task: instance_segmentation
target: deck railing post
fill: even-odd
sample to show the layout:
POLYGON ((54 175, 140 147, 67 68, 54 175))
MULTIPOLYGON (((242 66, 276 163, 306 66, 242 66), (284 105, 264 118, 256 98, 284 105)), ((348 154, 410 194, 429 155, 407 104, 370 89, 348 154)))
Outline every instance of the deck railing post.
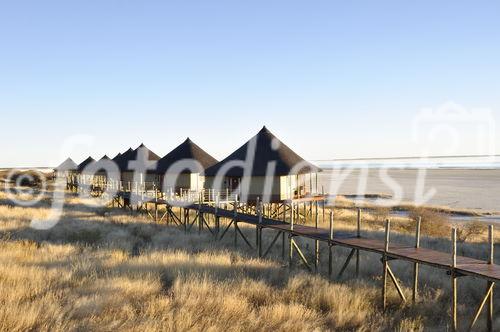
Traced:
MULTIPOLYGON (((320 254, 319 249, 320 251, 320 245, 319 240, 315 240, 315 271, 318 272, 319 268, 320 254)), ((319 203, 317 200, 315 203, 315 228, 317 229, 319 225, 319 203)))
POLYGON ((385 223, 385 233, 384 250, 383 259, 382 257, 383 263, 383 283, 382 292, 383 310, 385 311, 387 304, 387 283, 388 265, 387 254, 389 249, 390 233, 390 221, 388 218, 385 223))
POLYGON ((155 222, 159 221, 158 220, 158 194, 159 192, 155 185, 154 187, 155 203, 155 222))
MULTIPOLYGON (((361 209, 359 208, 357 208, 357 238, 360 238, 361 236, 361 209)), ((356 251, 356 260, 355 273, 357 279, 359 277, 360 259, 360 251, 358 248, 356 251)))
POLYGON ((331 277, 333 272, 333 246, 334 232, 333 228, 334 216, 333 209, 331 212, 330 210, 329 230, 329 264, 328 269, 329 277, 331 277))
POLYGON ((291 204, 291 215, 290 224, 289 243, 289 267, 291 268, 293 264, 293 237, 294 219, 295 209, 293 201, 291 204))
POLYGON ((203 192, 199 194, 198 212, 198 232, 201 233, 203 226, 203 219, 204 217, 202 212, 202 208, 203 192))
MULTIPOLYGON (((487 327, 488 331, 493 331, 493 317, 494 305, 493 301, 494 297, 494 284, 492 281, 488 281, 487 289, 491 289, 488 302, 487 315, 487 327)), ((489 250, 489 257, 488 264, 494 264, 494 226, 490 224, 488 228, 489 250)))
POLYGON ((237 247, 237 231, 238 225, 237 227, 238 217, 238 197, 236 194, 234 205, 234 221, 233 219, 234 227, 234 246, 237 247))
POLYGON ((456 272, 457 254, 456 256, 457 246, 456 240, 457 234, 457 229, 453 228, 451 233, 452 251, 452 257, 451 280, 452 295, 451 312, 451 323, 452 331, 457 331, 457 277, 456 272))
MULTIPOLYGON (((257 196, 255 208, 255 212, 259 219, 258 223, 260 222, 261 212, 262 214, 260 203, 260 198, 258 197, 257 196)), ((259 241, 259 227, 257 223, 256 228, 256 246, 258 249, 259 241)))
MULTIPOLYGON (((416 303, 418 292, 418 283, 419 267, 419 263, 414 263, 413 285, 412 298, 413 303, 416 303)), ((416 225, 415 242, 415 247, 417 250, 420 246, 420 237, 421 221, 421 217, 418 217, 416 225)))
POLYGON ((257 233, 257 240, 258 256, 261 257, 262 257, 262 222, 263 214, 262 216, 263 210, 263 205, 261 201, 259 204, 258 213, 259 220, 258 218, 257 233))
POLYGON ((218 213, 218 211, 220 203, 220 193, 217 193, 215 207, 215 239, 218 239, 219 234, 220 230, 220 219, 218 213))

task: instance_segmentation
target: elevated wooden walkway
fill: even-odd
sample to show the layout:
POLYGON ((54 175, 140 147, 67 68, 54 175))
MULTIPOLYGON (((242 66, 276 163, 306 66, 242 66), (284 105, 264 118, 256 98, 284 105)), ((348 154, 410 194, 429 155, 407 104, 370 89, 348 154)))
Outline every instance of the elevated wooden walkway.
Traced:
POLYGON ((327 244, 329 261, 328 272, 332 275, 333 254, 332 249, 337 246, 351 249, 337 277, 341 277, 350 264, 351 260, 355 258, 356 276, 359 272, 360 250, 381 255, 383 284, 382 289, 382 304, 385 311, 387 300, 387 281, 391 280, 402 301, 406 302, 406 297, 389 264, 392 260, 406 261, 413 264, 412 299, 416 303, 418 292, 419 264, 445 270, 450 276, 452 296, 450 329, 456 331, 458 326, 457 309, 457 278, 467 276, 478 278, 487 282, 485 294, 475 313, 469 328, 474 326, 486 306, 488 331, 493 331, 493 292, 495 283, 500 281, 500 266, 493 263, 493 229, 490 225, 489 234, 490 251, 488 260, 484 260, 456 255, 456 229, 452 234, 452 249, 450 253, 420 247, 420 222, 417 223, 414 247, 390 242, 390 221, 386 221, 384 240, 362 237, 360 230, 360 210, 358 210, 358 229, 352 232, 338 232, 333 229, 334 220, 332 212, 330 216, 330 229, 317 228, 319 215, 318 206, 320 199, 312 199, 283 202, 274 212, 270 212, 267 217, 263 215, 262 203, 258 206, 243 208, 235 201, 228 205, 234 209, 223 208, 209 204, 178 202, 159 199, 148 200, 141 203, 143 197, 128 193, 122 193, 117 197, 124 200, 123 207, 126 207, 125 200, 135 199, 141 204, 145 204, 144 210, 156 221, 162 221, 165 217, 188 231, 197 223, 199 231, 207 228, 217 239, 221 239, 234 227, 234 243, 237 244, 237 239, 241 237, 249 247, 257 250, 258 257, 266 257, 281 235, 283 260, 288 252, 289 266, 293 265, 294 253, 297 253, 300 260, 310 271, 319 269, 320 242, 327 244), (316 204, 316 226, 296 224, 295 220, 300 217, 299 204, 308 204, 312 215, 312 205, 316 204), (312 239, 315 243, 314 263, 310 263, 294 239, 298 237, 312 239), (238 227, 239 222, 257 227, 254 245, 238 227), (265 250, 261 233, 266 229, 276 231, 276 235, 265 250), (164 206, 166 210, 161 218, 158 214, 158 206, 164 206), (212 215, 216 225, 210 225, 205 215, 212 215), (228 220, 228 224, 221 230, 220 218, 228 220), (154 212, 149 211, 147 204, 153 204, 154 212), (196 212, 193 220, 189 211, 196 212), (174 213, 174 208, 178 208, 178 214, 174 213))

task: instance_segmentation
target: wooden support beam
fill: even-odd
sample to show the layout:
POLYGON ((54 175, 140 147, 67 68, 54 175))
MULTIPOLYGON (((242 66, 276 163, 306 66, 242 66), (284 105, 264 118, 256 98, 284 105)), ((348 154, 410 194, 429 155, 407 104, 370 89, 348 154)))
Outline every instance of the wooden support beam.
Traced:
POLYGON ((280 231, 277 233, 273 239, 271 243, 264 253, 261 257, 264 258, 268 255, 274 245, 280 236, 281 235, 285 233, 280 231))
POLYGON ((235 237, 236 239, 237 234, 241 234, 240 235, 243 239, 246 244, 252 249, 254 249, 250 242, 249 241, 240 229, 237 224, 238 223, 234 223, 235 227, 236 234, 235 237))
POLYGON ((213 235, 217 234, 215 232, 210 226, 208 222, 204 216, 204 214, 202 214, 201 217, 202 225, 205 225, 208 231, 213 235))
POLYGON ((222 240, 223 239, 225 235, 231 227, 234 222, 234 218, 233 220, 232 218, 230 222, 224 230, 219 239, 220 240, 222 240))
POLYGON ((403 291, 398 282, 389 265, 388 263, 387 265, 387 270, 391 279, 393 282, 397 290, 397 291, 403 302, 406 302, 406 298, 404 295, 403 291))
MULTIPOLYGON (((488 287, 486 292, 478 308, 475 313, 474 317, 470 326, 469 330, 473 330, 472 329, 476 323, 486 303, 492 298, 492 294, 493 290, 495 284, 492 282, 488 282, 488 287)), ((488 324, 488 329, 490 329, 490 327, 488 324)))
POLYGON ((338 274, 337 278, 340 279, 347 268, 350 262, 356 251, 356 249, 351 249, 351 250, 342 267, 338 274))
POLYGON ((199 214, 197 213, 192 222, 190 221, 189 220, 189 215, 185 215, 186 217, 185 221, 187 226, 187 231, 191 231, 192 228, 197 221, 199 222, 199 214))
POLYGON ((294 247, 297 252, 300 258, 303 263, 308 269, 310 271, 312 271, 312 269, 308 262, 306 258, 292 237, 292 246, 294 247))

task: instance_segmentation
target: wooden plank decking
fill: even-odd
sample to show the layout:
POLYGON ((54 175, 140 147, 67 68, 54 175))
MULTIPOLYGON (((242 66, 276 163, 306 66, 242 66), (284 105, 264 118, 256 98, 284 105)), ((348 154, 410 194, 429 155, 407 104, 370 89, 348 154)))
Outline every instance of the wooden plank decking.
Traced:
MULTIPOLYGON (((457 256, 457 264, 455 268, 452 267, 452 254, 426 248, 415 248, 410 246, 393 243, 392 242, 386 255, 390 258, 398 259, 430 266, 447 270, 454 269, 460 274, 473 276, 496 282, 500 282, 500 266, 495 264, 490 264, 486 261, 462 256, 457 256)), ((282 221, 263 217, 259 225, 259 216, 237 212, 237 221, 253 225, 258 225, 263 228, 268 228, 286 232, 291 234, 325 242, 331 242, 332 244, 346 247, 380 254, 384 254, 385 244, 383 240, 372 239, 363 237, 358 237, 354 234, 343 232, 334 232, 333 240, 330 240, 329 230, 305 225, 295 224, 292 231, 289 223, 282 221)), ((204 213, 216 214, 221 217, 228 218, 234 218, 235 214, 233 210, 228 210, 206 205, 202 205, 200 210, 204 213)), ((199 205, 190 205, 188 208, 195 210, 199 209, 199 205)))

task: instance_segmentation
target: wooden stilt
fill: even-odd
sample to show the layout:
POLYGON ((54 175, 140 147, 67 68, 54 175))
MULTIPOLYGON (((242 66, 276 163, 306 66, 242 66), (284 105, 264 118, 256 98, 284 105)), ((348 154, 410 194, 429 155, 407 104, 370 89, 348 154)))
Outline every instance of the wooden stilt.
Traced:
MULTIPOLYGON (((490 289, 490 293, 489 298, 487 312, 487 328, 489 332, 493 331, 493 324, 494 302, 494 287, 495 283, 488 280, 488 289, 490 289)), ((488 229, 489 247, 489 257, 488 264, 494 264, 494 226, 490 224, 488 229)))
POLYGON ((289 268, 292 268, 293 264, 293 235, 292 235, 294 224, 294 205, 295 204, 291 203, 291 217, 290 224, 289 243, 289 268))
MULTIPOLYGON (((320 251, 320 245, 319 240, 315 240, 315 262, 314 260, 315 271, 317 272, 319 271, 320 251)), ((315 219, 315 228, 317 229, 319 225, 319 215, 318 206, 319 202, 317 200, 315 203, 315 209, 314 213, 315 219)))
MULTIPOLYGON (((413 280, 412 301, 415 304, 417 300, 418 292, 418 285, 419 267, 419 263, 414 263, 413 280)), ((417 221, 415 239, 415 247, 417 250, 420 246, 420 235, 421 221, 421 217, 418 217, 417 221)))
MULTIPOLYGON (((360 238, 361 236, 361 210, 359 207, 357 210, 357 237, 360 238)), ((355 274, 356 278, 359 278, 360 258, 360 252, 358 248, 356 251, 356 259, 355 274)))
POLYGON ((333 227, 334 215, 333 211, 330 211, 329 231, 329 264, 328 269, 329 277, 331 278, 333 271, 333 237, 334 239, 333 227))
MULTIPOLYGON (((257 198, 255 207, 256 215, 257 215, 259 219, 259 224, 261 220, 263 211, 262 212, 263 206, 261 206, 261 203, 259 198, 257 198)), ((256 230, 255 242, 257 249, 259 245, 259 225, 256 225, 255 231, 256 230)))
POLYGON ((234 217, 233 221, 234 227, 234 246, 236 249, 237 245, 237 232, 238 228, 237 223, 238 205, 237 199, 236 201, 235 199, 234 206, 234 217))
POLYGON ((452 331, 457 331, 457 282, 456 269, 455 271, 456 265, 456 252, 457 248, 456 243, 456 228, 452 228, 452 259, 451 282, 452 293, 451 314, 451 325, 452 331))
POLYGON ((259 221, 257 227, 256 225, 257 233, 257 245, 258 257, 262 257, 262 203, 260 203, 259 208, 259 221))
POLYGON ((385 226, 385 240, 383 260, 383 279, 382 296, 383 308, 384 312, 386 310, 387 302, 387 282, 388 268, 387 253, 389 249, 389 243, 390 225, 390 221, 386 219, 385 226))

